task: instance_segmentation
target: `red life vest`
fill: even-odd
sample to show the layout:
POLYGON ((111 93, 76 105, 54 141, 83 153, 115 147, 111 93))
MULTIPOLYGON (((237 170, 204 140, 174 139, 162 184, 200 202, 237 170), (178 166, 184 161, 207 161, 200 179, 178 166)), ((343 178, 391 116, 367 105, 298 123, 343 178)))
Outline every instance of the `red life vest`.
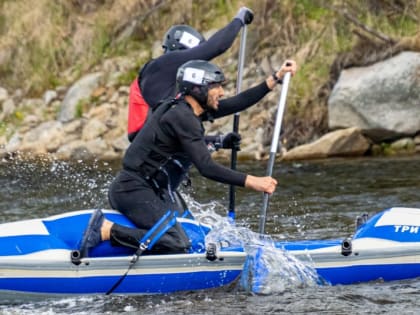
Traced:
POLYGON ((129 97, 128 120, 128 129, 127 129, 129 137, 133 134, 133 138, 136 133, 141 130, 145 123, 148 115, 149 107, 147 103, 144 99, 140 90, 137 77, 132 83, 130 87, 129 97))

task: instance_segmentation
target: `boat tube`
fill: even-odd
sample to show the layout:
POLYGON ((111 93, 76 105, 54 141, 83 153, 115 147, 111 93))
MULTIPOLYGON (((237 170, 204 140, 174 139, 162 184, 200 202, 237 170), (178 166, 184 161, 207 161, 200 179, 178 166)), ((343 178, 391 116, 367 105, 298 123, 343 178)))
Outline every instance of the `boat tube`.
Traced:
MULTIPOLYGON (((411 208, 395 207, 384 210, 368 219, 366 214, 357 218, 355 233, 342 239, 289 241, 275 242, 275 247, 285 251, 316 270, 320 283, 326 283, 332 285, 340 285, 353 284, 372 281, 390 281, 416 278, 420 276, 420 208, 411 208)), ((246 273, 252 275, 253 279, 247 280, 247 284, 253 292, 261 292, 270 271, 258 262, 258 256, 263 255, 264 247, 263 245, 253 257, 249 255, 245 267, 254 269, 246 273)))
MULTIPOLYGON (((26 295, 61 295, 84 294, 102 294, 108 292, 125 273, 134 255, 134 250, 123 247, 112 247, 109 241, 105 241, 90 251, 90 257, 80 258, 78 250, 84 230, 93 210, 85 210, 61 214, 42 219, 36 219, 0 224, 0 293, 20 293, 26 295)), ((118 294, 145 294, 166 293, 178 291, 206 289, 224 286, 234 281, 241 272, 246 255, 240 248, 225 248, 215 253, 215 248, 211 246, 211 253, 207 253, 205 237, 209 227, 187 218, 177 218, 192 241, 192 248, 189 253, 181 254, 154 255, 148 254, 142 255, 113 293, 118 294)), ((134 226, 126 217, 114 210, 103 210, 106 217, 114 222, 130 227, 134 226)))
MULTIPOLYGON (((353 235, 341 239, 321 240, 279 241, 239 246, 226 240, 216 244, 206 244, 206 236, 212 227, 188 218, 177 218, 192 241, 192 247, 189 253, 160 255, 146 253, 139 258, 112 293, 119 294, 152 294, 215 288, 230 284, 241 277, 240 285, 256 293, 263 292, 267 277, 274 281, 281 275, 270 273, 270 268, 263 263, 264 252, 272 248, 281 251, 314 270, 319 278, 319 283, 332 285, 357 283, 378 280, 389 281, 415 278, 420 276, 420 209, 414 208, 393 207, 385 210, 369 218, 365 215, 359 218, 353 235), (250 247, 259 249, 250 252, 250 247)), ((134 250, 122 247, 112 247, 109 241, 105 241, 90 251, 90 257, 80 258, 77 253, 84 230, 93 210, 81 210, 39 219, 26 220, 0 224, 0 294, 5 295, 15 294, 32 295, 55 295, 106 294, 125 274, 133 258, 134 250)), ((134 225, 124 216, 115 210, 102 210, 108 219, 130 227, 134 225)))

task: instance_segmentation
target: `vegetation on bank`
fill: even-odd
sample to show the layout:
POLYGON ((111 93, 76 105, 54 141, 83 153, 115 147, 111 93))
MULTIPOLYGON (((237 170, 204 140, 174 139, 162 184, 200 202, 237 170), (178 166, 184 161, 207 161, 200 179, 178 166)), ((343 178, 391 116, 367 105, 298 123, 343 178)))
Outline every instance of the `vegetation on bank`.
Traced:
MULTIPOLYGON (((300 68, 289 93, 286 138, 296 144, 304 143, 324 133, 327 128, 327 110, 326 101, 340 70, 346 67, 368 64, 388 57, 402 50, 420 50, 420 0, 245 0, 210 0, 206 1, 186 0, 51 0, 0 0, 0 85, 11 91, 21 89, 24 95, 40 96, 46 90, 60 86, 66 86, 110 57, 138 54, 138 62, 132 70, 120 77, 120 84, 128 85, 144 62, 151 57, 153 44, 161 39, 164 33, 171 25, 183 23, 191 25, 204 33, 208 30, 219 28, 229 22, 242 4, 254 9, 255 19, 248 29, 247 62, 259 64, 269 56, 278 56, 279 61, 289 57, 298 60, 300 68)), ((216 61, 235 78, 237 52, 239 44, 238 39, 232 49, 216 61)), ((24 109, 20 108, 8 121, 0 122, 0 135, 7 125, 19 124, 24 109)))

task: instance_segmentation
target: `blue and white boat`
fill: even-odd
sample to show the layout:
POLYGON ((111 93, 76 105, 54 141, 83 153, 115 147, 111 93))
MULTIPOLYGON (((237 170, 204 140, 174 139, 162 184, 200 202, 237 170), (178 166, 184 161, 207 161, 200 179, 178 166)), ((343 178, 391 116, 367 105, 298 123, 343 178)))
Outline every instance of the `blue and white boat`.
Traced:
MULTIPOLYGON (((191 253, 163 255, 142 255, 131 267, 134 251, 124 247, 112 247, 109 241, 103 242, 91 251, 89 257, 80 259, 78 250, 84 230, 93 210, 86 210, 67 213, 46 218, 20 221, 0 225, 0 295, 11 294, 42 295, 100 294, 109 292, 130 268, 129 272, 117 287, 111 291, 116 294, 144 294, 165 293, 177 291, 206 289, 223 286, 233 282, 240 274, 247 255, 239 248, 227 248, 217 252, 217 258, 208 256, 204 242, 205 234, 210 228, 193 220, 182 218, 178 219, 192 240, 192 248, 191 253)), ((117 211, 103 210, 106 217, 122 225, 133 226, 131 222, 117 211)))
POLYGON ((344 239, 277 243, 276 246, 283 248, 304 262, 312 263, 318 274, 330 284, 350 284, 378 280, 388 281, 415 278, 420 276, 420 209, 410 208, 394 207, 379 213, 368 220, 366 214, 356 219, 356 230, 353 236, 344 239))
MULTIPOLYGON (((81 210, 44 218, 0 224, 0 296, 26 295, 41 296, 62 296, 86 294, 136 294, 151 294, 208 289, 229 285, 239 278, 241 274, 251 274, 253 278, 253 291, 260 292, 258 284, 271 275, 258 261, 258 255, 249 255, 246 251, 246 246, 237 246, 228 241, 222 241, 216 245, 216 252, 209 252, 209 244, 206 244, 206 234, 210 231, 211 227, 191 219, 183 218, 178 219, 191 239, 193 244, 191 252, 183 254, 155 255, 145 254, 133 263, 133 251, 129 249, 112 247, 107 240, 92 250, 89 257, 80 258, 77 251, 92 210, 81 210)), ((344 239, 326 240, 307 240, 288 242, 275 242, 275 247, 290 254, 309 266, 314 268, 323 282, 331 285, 356 283, 377 280, 387 281, 416 278, 420 276, 420 209, 395 207, 382 211, 368 220, 365 216, 358 220, 358 225, 354 235, 344 239)), ((103 210, 106 217, 115 222, 128 226, 133 226, 131 222, 118 212, 113 210, 103 210)), ((262 242, 260 250, 262 254, 265 246, 262 242)))

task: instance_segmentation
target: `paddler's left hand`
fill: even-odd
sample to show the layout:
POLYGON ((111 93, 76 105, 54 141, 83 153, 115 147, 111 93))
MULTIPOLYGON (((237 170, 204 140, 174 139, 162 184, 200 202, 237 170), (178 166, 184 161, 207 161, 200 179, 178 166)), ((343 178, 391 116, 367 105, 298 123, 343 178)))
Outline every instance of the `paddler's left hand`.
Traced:
POLYGON ((222 148, 227 149, 234 149, 237 151, 241 150, 240 149, 240 146, 241 138, 240 134, 239 134, 235 132, 231 132, 225 135, 220 135, 220 140, 222 148))

